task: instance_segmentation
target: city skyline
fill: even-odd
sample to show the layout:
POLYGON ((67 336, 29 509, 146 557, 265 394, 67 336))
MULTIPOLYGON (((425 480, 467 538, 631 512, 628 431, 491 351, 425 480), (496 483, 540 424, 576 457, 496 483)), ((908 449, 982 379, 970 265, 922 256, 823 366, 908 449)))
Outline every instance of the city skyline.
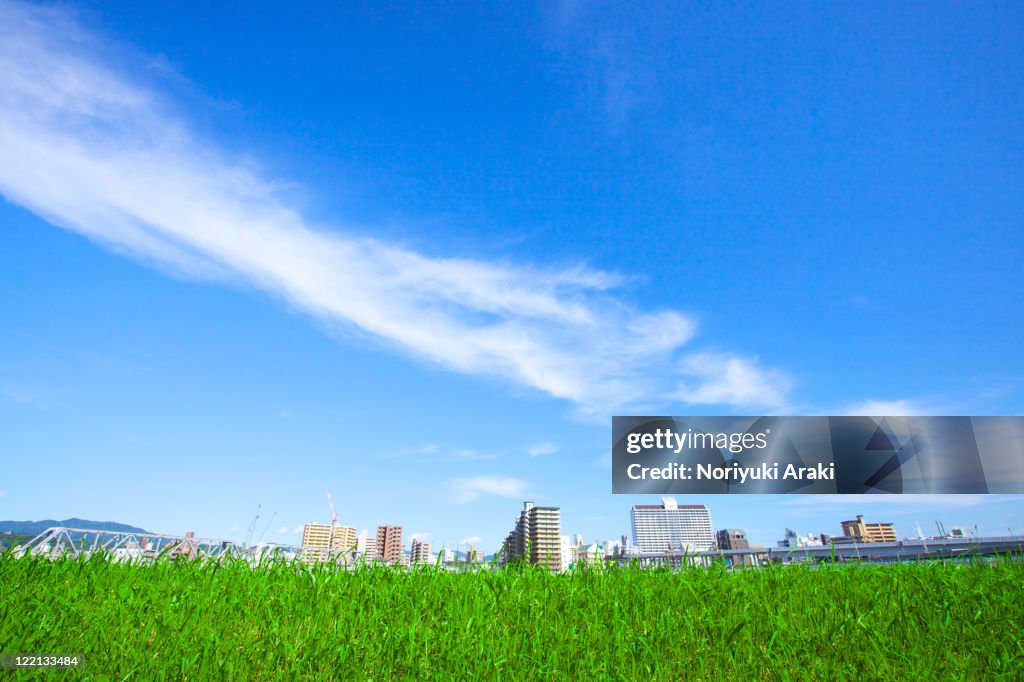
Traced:
MULTIPOLYGON (((659 496, 610 494, 610 417, 614 414, 1020 414, 1024 387, 1019 318, 1024 288, 1018 269, 1024 250, 1019 62, 1024 8, 938 5, 924 15, 897 6, 880 13, 857 7, 650 9, 577 3, 425 10, 407 7, 187 10, 159 3, 78 3, 56 6, 0 1, 0 401, 0 519, 105 518, 158 531, 241 540, 255 515, 267 542, 297 541, 306 522, 329 522, 328 486, 343 524, 359 530, 393 524, 439 548, 500 546, 523 499, 562 508, 562 529, 602 541, 629 531, 629 509, 659 496)), ((743 528, 752 544, 773 545, 784 529, 825 533, 857 515, 894 522, 899 537, 942 524, 1024 534, 1023 496, 703 496, 678 500, 710 508, 715 529, 743 528)))
MULTIPOLYGON (((775 548, 799 538, 802 547, 805 538, 813 538, 814 543, 827 543, 824 538, 865 537, 865 542, 874 542, 947 537, 1024 537, 1024 526, 1014 528, 1012 524, 1021 520, 1014 515, 1007 514, 1008 523, 1003 534, 998 528, 986 533, 975 523, 965 520, 951 524, 940 518, 933 519, 934 527, 915 519, 911 532, 899 533, 892 521, 864 520, 864 514, 858 513, 855 518, 835 521, 839 531, 832 527, 820 528, 822 521, 808 531, 809 526, 799 526, 802 532, 798 533, 787 526, 778 533, 782 538, 749 545, 746 527, 724 528, 713 522, 710 508, 702 504, 679 504, 675 496, 660 495, 658 504, 639 503, 630 507, 631 532, 619 535, 601 534, 588 538, 581 533, 561 528, 560 538, 571 543, 572 548, 589 545, 627 547, 637 553, 678 550, 684 546, 687 551, 705 551, 717 544, 722 549, 722 538, 731 543, 729 533, 740 532, 745 547, 775 548), (645 540, 637 538, 637 514, 664 514, 658 509, 685 514, 684 526, 671 531, 661 527, 652 535, 653 528, 648 518, 641 533, 660 540, 645 548, 645 540)), ((311 520, 291 533, 302 537, 299 541, 264 539, 265 533, 259 533, 255 522, 251 525, 241 543, 243 547, 286 546, 319 552, 323 550, 342 551, 355 549, 360 555, 368 551, 376 558, 379 545, 377 538, 382 530, 393 529, 398 532, 393 551, 415 556, 417 545, 425 546, 429 554, 433 545, 431 532, 417 532, 408 536, 409 552, 402 541, 403 525, 377 525, 376 535, 369 536, 370 528, 357 529, 334 520, 330 524, 311 520)), ((525 501, 512 534, 506 536, 501 545, 488 550, 480 537, 469 537, 453 545, 436 545, 438 553, 457 555, 463 549, 498 556, 522 527, 525 511, 538 509, 532 501, 525 501)), ((190 530, 169 533, 193 538, 197 532, 190 530)), ((524 535, 515 551, 522 552, 528 542, 524 535)), ((548 508, 560 519, 561 508, 548 508)), ((229 538, 205 537, 210 542, 229 538)), ((930 497, 956 498, 961 496, 945 495, 930 497)), ((386 563, 395 563, 395 553, 386 563)), ((67 525, 57 521, 56 526, 67 525)))

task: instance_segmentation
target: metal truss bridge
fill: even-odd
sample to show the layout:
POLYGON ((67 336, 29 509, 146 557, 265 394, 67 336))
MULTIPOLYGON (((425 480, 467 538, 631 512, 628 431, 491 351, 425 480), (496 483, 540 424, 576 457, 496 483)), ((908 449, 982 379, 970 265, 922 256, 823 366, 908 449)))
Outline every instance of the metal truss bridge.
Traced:
POLYGON ((52 558, 90 556, 96 553, 103 553, 120 560, 143 561, 165 556, 172 558, 182 557, 191 559, 204 558, 241 557, 244 552, 235 542, 217 539, 197 538, 190 534, 183 536, 70 528, 64 527, 53 527, 44 531, 25 544, 14 549, 17 556, 42 555, 52 558))
POLYGON ((223 558, 237 558, 253 563, 276 560, 288 560, 298 558, 306 562, 332 562, 348 566, 355 563, 350 553, 336 550, 303 548, 289 545, 261 544, 254 547, 245 547, 228 540, 195 537, 190 533, 183 536, 59 527, 53 527, 44 531, 25 544, 13 549, 16 556, 44 556, 48 558, 76 558, 102 554, 117 561, 148 562, 164 557, 171 558, 216 560, 223 558))

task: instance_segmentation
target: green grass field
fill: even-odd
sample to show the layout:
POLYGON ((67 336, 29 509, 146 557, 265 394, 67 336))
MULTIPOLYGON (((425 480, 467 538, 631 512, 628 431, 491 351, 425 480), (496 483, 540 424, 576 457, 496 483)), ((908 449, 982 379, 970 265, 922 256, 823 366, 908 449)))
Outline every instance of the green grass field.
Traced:
POLYGON ((556 575, 530 570, 454 574, 428 570, 369 569, 352 572, 316 567, 278 565, 254 569, 240 562, 219 565, 183 562, 136 566, 93 560, 57 560, 0 558, 0 653, 82 653, 86 664, 78 670, 41 673, 51 678, 106 679, 485 679, 584 678, 632 680, 725 679, 1024 679, 1024 565, 1019 560, 962 564, 850 565, 816 568, 794 566, 735 572, 716 567, 678 571, 609 570, 556 575))

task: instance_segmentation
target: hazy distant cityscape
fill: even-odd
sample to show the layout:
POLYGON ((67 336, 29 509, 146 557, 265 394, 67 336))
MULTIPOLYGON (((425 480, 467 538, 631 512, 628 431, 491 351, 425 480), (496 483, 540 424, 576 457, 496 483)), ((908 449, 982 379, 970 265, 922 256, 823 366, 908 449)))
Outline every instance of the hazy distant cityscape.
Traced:
POLYGON ((946 528, 936 520, 936 534, 926 535, 918 523, 916 535, 899 539, 892 522, 865 519, 863 515, 835 522, 839 534, 824 532, 801 534, 787 527, 780 532, 781 538, 770 547, 750 543, 744 528, 715 528, 707 504, 680 504, 674 497, 662 497, 659 504, 634 504, 630 512, 630 531, 613 538, 588 540, 580 533, 563 533, 560 508, 525 501, 502 544, 490 554, 470 542, 453 547, 434 546, 426 533, 414 533, 406 544, 402 525, 380 524, 374 533, 340 523, 332 504, 332 522, 306 522, 300 544, 254 543, 197 538, 193 532, 178 536, 151 534, 129 526, 108 529, 52 527, 23 543, 22 552, 52 556, 79 555, 102 551, 124 560, 155 558, 166 552, 173 558, 244 556, 260 561, 268 557, 312 563, 332 563, 347 567, 380 565, 394 567, 433 566, 455 570, 499 568, 518 563, 539 566, 558 573, 584 566, 633 563, 674 567, 720 561, 734 567, 752 567, 764 564, 846 560, 896 561, 991 554, 1021 550, 1021 538, 1009 529, 1010 536, 985 538, 961 526, 946 528))
MULTIPOLYGON (((501 547, 491 556, 499 566, 518 561, 542 565, 554 571, 564 571, 580 564, 592 564, 604 561, 676 554, 698 556, 719 550, 758 550, 766 548, 748 543, 745 530, 738 528, 714 529, 710 509, 704 504, 679 504, 674 497, 663 497, 660 504, 636 504, 631 509, 631 533, 614 538, 588 542, 581 533, 562 534, 560 508, 538 506, 527 500, 501 547)), ((409 548, 402 546, 402 526, 381 525, 373 537, 365 530, 357 535, 354 527, 312 522, 304 526, 302 546, 294 549, 297 554, 322 560, 348 553, 348 560, 393 565, 480 563, 486 558, 481 550, 471 545, 463 553, 457 548, 434 548, 426 539, 412 538, 409 548)), ((791 550, 899 542, 893 523, 867 520, 861 514, 854 519, 838 521, 840 534, 833 535, 826 532, 801 535, 788 527, 773 549, 791 550)), ((947 530, 940 525, 936 535, 928 536, 918 527, 919 534, 907 540, 968 540, 972 535, 963 527, 953 527, 947 530)))

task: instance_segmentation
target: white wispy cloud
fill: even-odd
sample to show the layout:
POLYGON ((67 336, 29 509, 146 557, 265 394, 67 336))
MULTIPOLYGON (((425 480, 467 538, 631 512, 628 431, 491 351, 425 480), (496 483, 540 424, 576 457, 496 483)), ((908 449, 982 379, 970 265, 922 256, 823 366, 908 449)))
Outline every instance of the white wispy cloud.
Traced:
POLYGON ((802 495, 783 501, 784 506, 793 508, 853 506, 923 506, 928 505, 939 506, 968 507, 997 502, 1012 498, 994 495, 974 494, 867 494, 853 496, 845 495, 802 495))
POLYGON ((782 501, 790 516, 807 517, 836 513, 842 511, 850 517, 864 509, 873 508, 876 514, 881 513, 899 514, 921 509, 932 509, 937 512, 954 508, 967 508, 1015 501, 1019 501, 1019 496, 980 494, 868 494, 864 495, 801 495, 782 501))
POLYGON ((440 454, 440 448, 434 444, 424 444, 426 445, 402 448, 382 454, 376 455, 375 459, 393 459, 416 458, 433 458, 440 454))
POLYGON ((6 491, 2 490, 0 490, 0 499, 6 497, 7 493, 6 491))
POLYGON ((464 503, 476 500, 483 494, 494 495, 509 498, 520 498, 526 494, 528 484, 524 481, 516 478, 496 476, 479 476, 475 477, 454 479, 450 483, 453 501, 457 503, 464 503))
POLYGON ((191 130, 187 116, 147 78, 127 73, 114 47, 81 26, 66 9, 0 1, 0 194, 52 223, 81 234, 116 251, 189 278, 242 283, 273 294, 306 313, 344 331, 369 336, 390 347, 462 373, 493 376, 574 402, 582 412, 596 415, 670 395, 678 383, 684 402, 740 405, 783 405, 785 390, 777 374, 759 369, 752 360, 724 355, 697 354, 678 363, 680 350, 695 334, 695 321, 676 310, 641 311, 615 295, 621 276, 576 264, 558 268, 454 257, 432 257, 355 233, 345 225, 315 226, 280 191, 283 185, 191 130))
POLYGON ((440 462, 458 462, 492 460, 499 458, 499 454, 480 451, 468 448, 461 448, 445 450, 435 445, 431 444, 423 446, 402 449, 375 456, 376 459, 411 459, 421 462, 435 463, 440 462))
POLYGON ((428 532, 416 532, 411 534, 410 539, 411 540, 429 541, 432 537, 432 533, 428 532))
POLYGON ((903 416, 936 415, 946 414, 940 409, 936 411, 936 406, 930 406, 922 401, 909 399, 883 400, 868 399, 857 403, 849 405, 842 409, 840 414, 856 416, 903 416))
POLYGON ((557 453, 558 449, 557 446, 549 442, 543 442, 532 446, 527 449, 527 454, 531 457, 535 457, 557 453))
POLYGON ((445 457, 445 461, 461 461, 490 460, 497 459, 498 455, 495 453, 483 452, 472 449, 465 449, 460 449, 454 450, 445 457))
POLYGON ((304 527, 300 525, 295 527, 291 530, 292 534, 298 535, 303 533, 304 527))
POLYGON ((284 534, 288 533, 289 529, 287 526, 282 526, 277 529, 277 533, 280 534, 284 534))
POLYGON ((46 409, 50 407, 57 392, 53 390, 44 388, 22 385, 0 384, 0 397, 4 398, 12 402, 41 409, 46 409))
POLYGON ((700 353, 690 355, 681 361, 681 374, 695 379, 681 381, 675 397, 689 404, 718 404, 772 408, 783 411, 788 405, 786 394, 790 387, 790 380, 780 371, 760 368, 758 358, 749 358, 723 353, 700 353))
POLYGON ((657 52, 633 30, 624 29, 622 12, 614 10, 614 18, 610 23, 598 3, 581 2, 577 0, 548 3, 547 11, 556 44, 562 53, 571 56, 571 68, 580 70, 580 74, 590 87, 587 92, 593 96, 609 127, 607 132, 616 133, 627 123, 631 115, 656 99, 652 96, 658 91, 652 62, 657 52))
POLYGON ((483 539, 479 536, 470 536, 462 539, 459 543, 459 545, 470 545, 479 544, 483 539))

